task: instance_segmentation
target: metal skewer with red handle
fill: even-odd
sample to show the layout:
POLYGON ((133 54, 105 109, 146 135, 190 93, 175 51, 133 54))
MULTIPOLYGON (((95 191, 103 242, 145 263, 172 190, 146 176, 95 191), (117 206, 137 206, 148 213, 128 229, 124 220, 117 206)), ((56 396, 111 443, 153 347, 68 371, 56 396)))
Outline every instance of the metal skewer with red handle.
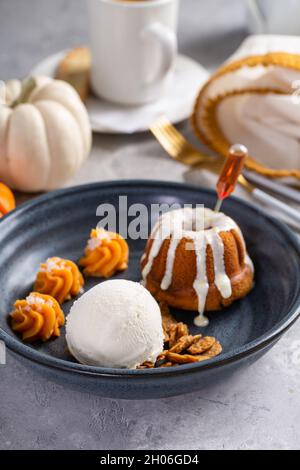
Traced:
POLYGON ((236 144, 231 147, 227 158, 218 180, 216 187, 218 198, 215 208, 216 213, 220 210, 223 200, 225 199, 233 192, 237 182, 239 182, 243 188, 247 190, 256 201, 281 212, 290 218, 295 226, 300 223, 300 215, 298 211, 267 193, 255 187, 241 174, 245 161, 248 156, 248 150, 244 145, 236 144))
POLYGON ((234 190, 239 177, 243 169, 245 161, 248 155, 248 150, 244 145, 238 144, 234 144, 229 150, 228 156, 226 160, 218 180, 216 187, 218 198, 214 211, 219 212, 221 208, 223 202, 234 190))

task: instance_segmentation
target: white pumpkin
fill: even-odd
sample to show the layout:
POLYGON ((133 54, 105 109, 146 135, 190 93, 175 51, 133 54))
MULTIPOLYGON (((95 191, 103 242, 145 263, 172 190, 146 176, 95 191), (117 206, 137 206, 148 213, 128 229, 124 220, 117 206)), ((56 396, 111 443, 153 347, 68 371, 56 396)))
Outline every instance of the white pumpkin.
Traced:
POLYGON ((15 189, 28 192, 34 192, 54 189, 59 187, 77 171, 90 152, 91 144, 91 130, 87 112, 76 91, 66 82, 45 77, 34 77, 22 83, 16 80, 11 80, 5 84, 0 97, 4 98, 0 104, 0 180, 15 189))

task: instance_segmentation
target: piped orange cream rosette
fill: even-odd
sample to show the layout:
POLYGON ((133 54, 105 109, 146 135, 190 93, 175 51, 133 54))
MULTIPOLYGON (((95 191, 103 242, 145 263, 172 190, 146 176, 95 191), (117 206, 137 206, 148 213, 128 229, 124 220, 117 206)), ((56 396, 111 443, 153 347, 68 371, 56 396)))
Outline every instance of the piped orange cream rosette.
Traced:
POLYGON ((22 335, 22 341, 31 342, 38 340, 46 341, 53 337, 60 337, 60 327, 64 325, 65 320, 64 315, 58 303, 53 297, 34 292, 33 292, 25 299, 16 301, 14 305, 14 310, 10 313, 12 330, 22 335))
POLYGON ((121 235, 117 233, 107 231, 101 228, 92 229, 83 257, 80 259, 79 264, 83 269, 85 275, 88 276, 101 277, 108 278, 118 271, 122 271, 128 268, 128 261, 129 251, 127 243, 121 235))
POLYGON ((77 296, 83 290, 84 281, 83 277, 76 264, 70 260, 57 257, 52 257, 40 265, 40 271, 38 272, 34 287, 34 291, 44 294, 50 295, 56 299, 61 304, 65 301, 77 296))
POLYGON ((284 36, 252 36, 244 41, 235 54, 215 72, 201 90, 195 103, 192 121, 195 132, 202 142, 222 156, 227 156, 229 147, 238 141, 248 147, 250 155, 246 162, 246 168, 269 177, 293 177, 300 179, 300 67, 300 38, 284 36))

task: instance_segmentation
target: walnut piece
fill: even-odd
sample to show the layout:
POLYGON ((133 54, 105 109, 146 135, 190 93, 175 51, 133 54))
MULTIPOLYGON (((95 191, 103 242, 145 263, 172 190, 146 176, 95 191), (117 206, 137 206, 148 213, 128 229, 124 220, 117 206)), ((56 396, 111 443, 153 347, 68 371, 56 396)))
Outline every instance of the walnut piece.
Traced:
POLYGON ((201 354, 207 351, 213 346, 216 341, 216 339, 212 337, 208 337, 201 338, 197 341, 195 342, 188 348, 188 352, 193 355, 196 355, 201 354))
POLYGON ((154 368, 154 364, 155 365, 153 362, 149 361, 145 361, 144 363, 138 366, 137 365, 137 369, 145 369, 154 368))
POLYGON ((168 351, 166 354, 166 358, 170 361, 174 363, 180 364, 189 363, 198 362, 197 356, 195 356, 184 354, 179 354, 168 351))
POLYGON ((201 336, 201 335, 194 336, 192 335, 183 335, 185 336, 181 336, 174 346, 173 346, 168 350, 171 352, 178 353, 178 354, 186 350, 188 350, 189 351, 193 344, 196 341, 200 340, 201 336))
POLYGON ((176 319, 173 317, 167 304, 166 304, 162 302, 161 301, 160 306, 162 317, 162 323, 164 335, 164 343, 168 343, 170 339, 169 334, 169 330, 172 325, 176 325, 177 323, 176 319))
POLYGON ((203 361, 208 360, 219 355, 222 351, 222 347, 221 344, 217 341, 215 341, 215 343, 211 348, 210 350, 203 354, 195 356, 196 357, 198 358, 198 361, 203 361))

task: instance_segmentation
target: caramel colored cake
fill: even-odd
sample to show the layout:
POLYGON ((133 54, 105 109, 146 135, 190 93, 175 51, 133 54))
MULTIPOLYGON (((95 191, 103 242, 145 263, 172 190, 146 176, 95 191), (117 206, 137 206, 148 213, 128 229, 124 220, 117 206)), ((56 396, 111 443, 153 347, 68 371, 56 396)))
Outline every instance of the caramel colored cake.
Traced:
POLYGON ((233 220, 222 213, 217 213, 209 209, 197 208, 184 208, 163 214, 153 229, 141 262, 142 276, 146 287, 158 301, 162 301, 173 307, 199 312, 196 323, 200 326, 204 326, 205 318, 202 312, 217 310, 225 306, 229 306, 233 301, 246 296, 253 286, 253 265, 247 253, 243 236, 238 226, 233 220))

